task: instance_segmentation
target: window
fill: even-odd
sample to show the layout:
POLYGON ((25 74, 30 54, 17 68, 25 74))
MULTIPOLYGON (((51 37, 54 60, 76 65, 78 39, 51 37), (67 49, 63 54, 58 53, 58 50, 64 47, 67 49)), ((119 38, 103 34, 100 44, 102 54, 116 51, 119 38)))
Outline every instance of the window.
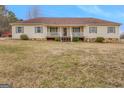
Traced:
POLYGON ((50 27, 48 28, 49 30, 51 35, 58 35, 58 27, 50 27))
POLYGON ((73 30, 73 32, 79 32, 80 34, 80 27, 74 27, 73 30))
POLYGON ((35 33, 42 33, 43 31, 42 27, 35 27, 35 33))
POLYGON ((58 28, 56 27, 50 27, 50 32, 57 32, 58 30, 58 28))
POLYGON ((16 27, 16 33, 23 33, 24 31, 24 27, 16 27))
POLYGON ((97 27, 89 27, 89 33, 97 33, 97 27))
POLYGON ((108 27, 107 29, 107 33, 115 33, 115 27, 108 27))
POLYGON ((73 27, 73 31, 72 29, 73 33, 72 33, 74 37, 76 37, 80 36, 80 27, 73 27))

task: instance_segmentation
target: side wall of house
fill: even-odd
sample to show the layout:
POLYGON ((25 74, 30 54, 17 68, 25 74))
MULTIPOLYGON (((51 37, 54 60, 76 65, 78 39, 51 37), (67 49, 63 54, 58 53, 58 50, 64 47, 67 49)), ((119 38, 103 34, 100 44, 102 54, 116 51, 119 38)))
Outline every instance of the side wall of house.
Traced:
POLYGON ((98 37, 111 38, 118 38, 119 40, 120 36, 119 31, 119 26, 113 26, 111 27, 115 27, 115 31, 117 32, 113 33, 107 33, 107 27, 110 27, 108 26, 88 26, 84 27, 84 34, 85 38, 94 38, 98 37), (97 33, 89 33, 89 27, 97 27, 97 33))
POLYGON ((28 25, 30 26, 17 25, 16 26, 12 26, 12 38, 15 39, 20 39, 20 35, 22 34, 26 34, 30 39, 36 39, 34 38, 42 39, 46 38, 47 34, 47 27, 46 26, 42 26, 40 25, 40 27, 44 28, 43 29, 43 33, 35 33, 35 27, 39 26, 39 25, 35 26, 32 26, 28 25), (16 33, 16 27, 24 27, 24 33, 16 33))

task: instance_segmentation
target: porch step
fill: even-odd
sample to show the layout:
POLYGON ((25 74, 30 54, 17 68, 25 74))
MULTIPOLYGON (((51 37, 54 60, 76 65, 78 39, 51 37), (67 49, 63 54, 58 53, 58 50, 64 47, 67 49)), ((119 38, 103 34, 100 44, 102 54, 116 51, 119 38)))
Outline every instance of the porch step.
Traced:
POLYGON ((71 40, 71 38, 69 37, 61 37, 62 42, 70 42, 71 40))

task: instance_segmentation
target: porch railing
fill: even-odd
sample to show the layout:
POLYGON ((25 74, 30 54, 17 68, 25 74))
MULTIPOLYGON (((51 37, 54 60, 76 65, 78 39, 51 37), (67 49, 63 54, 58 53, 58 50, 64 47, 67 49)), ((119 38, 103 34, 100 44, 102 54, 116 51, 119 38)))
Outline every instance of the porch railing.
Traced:
MULTIPOLYGON (((60 32, 47 32, 47 36, 50 37, 60 37, 60 32)), ((83 32, 72 32, 72 38, 73 37, 82 37, 83 36, 83 32)), ((67 35, 70 36, 71 36, 71 35, 67 35)), ((62 37, 64 37, 63 35, 62 37)), ((69 32, 69 34, 70 34, 70 33, 69 32)))
POLYGON ((75 37, 82 37, 83 36, 83 32, 72 32, 72 36, 75 37))
POLYGON ((47 32, 47 36, 52 37, 59 37, 59 35, 60 37, 59 32, 47 32))

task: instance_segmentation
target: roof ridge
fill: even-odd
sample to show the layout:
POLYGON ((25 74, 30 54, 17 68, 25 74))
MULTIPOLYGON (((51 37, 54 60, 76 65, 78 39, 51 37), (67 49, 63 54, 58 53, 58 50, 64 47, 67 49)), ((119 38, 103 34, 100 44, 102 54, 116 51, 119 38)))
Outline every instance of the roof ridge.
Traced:
POLYGON ((34 18, 22 21, 21 23, 38 23, 53 24, 83 24, 81 25, 85 24, 96 25, 102 25, 100 24, 107 25, 111 25, 109 24, 114 25, 122 25, 119 23, 110 21, 98 18, 88 17, 79 17, 81 18, 77 17, 73 18, 75 17, 36 17, 38 18, 34 18))

